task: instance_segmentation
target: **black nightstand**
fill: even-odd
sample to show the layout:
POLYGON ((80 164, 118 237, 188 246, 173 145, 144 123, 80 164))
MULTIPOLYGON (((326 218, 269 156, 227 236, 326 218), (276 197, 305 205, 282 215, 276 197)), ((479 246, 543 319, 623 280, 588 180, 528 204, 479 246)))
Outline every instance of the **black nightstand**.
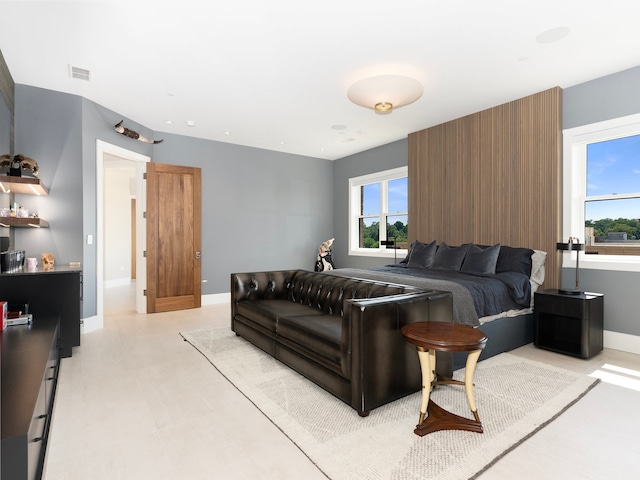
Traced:
POLYGON ((556 289, 535 292, 534 303, 534 345, 541 348, 582 358, 590 358, 603 350, 603 294, 587 292, 576 295, 568 295, 559 293, 556 289))

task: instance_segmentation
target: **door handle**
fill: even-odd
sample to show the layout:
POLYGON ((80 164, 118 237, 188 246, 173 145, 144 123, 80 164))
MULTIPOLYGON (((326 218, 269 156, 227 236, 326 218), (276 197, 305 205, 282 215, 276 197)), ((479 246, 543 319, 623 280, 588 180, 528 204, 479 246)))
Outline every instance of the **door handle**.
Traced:
POLYGON ((201 252, 197 251, 199 252, 195 252, 195 257, 196 259, 200 259, 201 257, 201 252))

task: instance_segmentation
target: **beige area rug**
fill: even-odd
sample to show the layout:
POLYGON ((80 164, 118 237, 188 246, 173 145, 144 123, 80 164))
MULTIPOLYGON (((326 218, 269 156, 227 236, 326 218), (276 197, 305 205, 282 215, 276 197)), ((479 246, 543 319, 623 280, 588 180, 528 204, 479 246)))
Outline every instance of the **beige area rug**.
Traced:
MULTIPOLYGON (((505 353, 479 363, 474 378, 477 408, 484 428, 484 434, 461 431, 439 431, 420 438, 413 433, 419 415, 420 393, 416 393, 372 411, 368 417, 362 418, 350 407, 226 328, 221 327, 181 333, 183 337, 204 355, 219 372, 223 375, 308 456, 311 461, 331 480, 361 479, 408 480, 436 479, 441 480, 474 478, 509 451, 559 415, 589 391, 599 380, 505 353)), ((432 392, 432 398, 440 407, 472 419, 463 386, 439 386, 432 392)), ((463 379, 463 369, 454 373, 454 378, 463 379)))

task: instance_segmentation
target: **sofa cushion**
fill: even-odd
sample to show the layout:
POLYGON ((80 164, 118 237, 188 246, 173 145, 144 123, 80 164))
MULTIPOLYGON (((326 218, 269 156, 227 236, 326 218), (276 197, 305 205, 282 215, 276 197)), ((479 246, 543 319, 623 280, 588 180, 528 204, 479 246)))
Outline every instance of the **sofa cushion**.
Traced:
POLYGON ((341 357, 342 317, 337 315, 326 315, 300 316, 281 316, 278 322, 277 331, 278 337, 283 337, 340 365, 341 357))
POLYGON ((280 317, 285 316, 320 316, 324 314, 321 310, 305 305, 293 302, 289 300, 245 300, 237 303, 237 314, 252 320, 254 322, 275 333, 277 323, 280 317))

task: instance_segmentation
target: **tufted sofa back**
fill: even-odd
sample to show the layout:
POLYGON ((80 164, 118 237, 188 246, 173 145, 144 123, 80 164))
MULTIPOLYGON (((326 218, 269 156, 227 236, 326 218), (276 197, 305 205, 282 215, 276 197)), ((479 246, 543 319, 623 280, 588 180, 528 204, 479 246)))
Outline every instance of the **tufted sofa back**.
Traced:
POLYGON ((326 313, 342 316, 344 311, 343 305, 345 300, 379 297, 421 291, 420 289, 402 285, 377 282, 367 280, 350 278, 298 270, 289 279, 287 287, 287 298, 297 303, 308 305, 322 310, 326 313))

